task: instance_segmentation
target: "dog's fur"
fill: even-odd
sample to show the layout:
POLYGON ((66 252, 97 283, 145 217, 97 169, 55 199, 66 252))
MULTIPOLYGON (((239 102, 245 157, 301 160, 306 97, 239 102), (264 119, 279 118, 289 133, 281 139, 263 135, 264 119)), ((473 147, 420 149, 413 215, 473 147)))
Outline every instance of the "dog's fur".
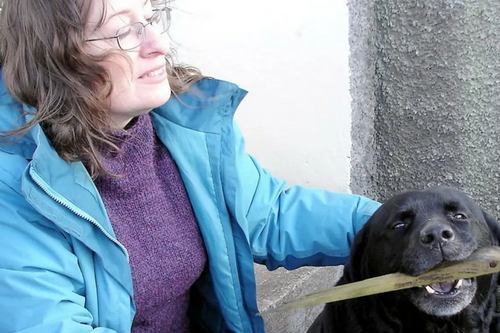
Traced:
MULTIPOLYGON (((379 208, 356 236, 351 251, 351 257, 338 284, 345 284, 391 273, 400 272, 414 276, 424 273, 442 262, 466 259, 475 249, 500 244, 500 226, 493 216, 482 209, 465 194, 457 190, 445 187, 440 187, 421 191, 406 192, 390 199, 379 208)), ((423 287, 391 292, 327 304, 322 312, 310 328, 307 333, 438 333, 483 333, 500 332, 496 311, 497 295, 497 274, 470 279, 464 279, 461 288, 454 288, 454 283, 432 286, 445 294, 430 293, 423 287)))

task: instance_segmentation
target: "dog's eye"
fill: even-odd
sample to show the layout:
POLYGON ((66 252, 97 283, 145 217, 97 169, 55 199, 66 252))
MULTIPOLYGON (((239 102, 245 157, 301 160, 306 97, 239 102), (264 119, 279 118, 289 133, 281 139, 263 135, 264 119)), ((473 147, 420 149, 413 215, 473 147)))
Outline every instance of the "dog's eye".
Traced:
POLYGON ((459 220, 467 219, 467 216, 461 213, 458 213, 453 216, 456 219, 461 219, 459 220))
POLYGON ((392 225, 392 229, 397 229, 405 227, 405 223, 399 222, 397 223, 396 223, 392 225))

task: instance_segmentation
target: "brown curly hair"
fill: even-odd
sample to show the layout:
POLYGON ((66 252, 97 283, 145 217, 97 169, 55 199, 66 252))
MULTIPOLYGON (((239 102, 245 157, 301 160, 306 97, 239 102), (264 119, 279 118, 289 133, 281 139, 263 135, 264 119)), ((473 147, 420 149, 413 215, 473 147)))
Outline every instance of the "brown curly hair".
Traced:
MULTIPOLYGON (((113 88, 111 83, 109 74, 100 64, 110 56, 112 51, 100 56, 90 55, 84 51, 85 33, 92 1, 84 0, 52 0, 48 1, 18 0, 3 0, 0 5, 0 64, 3 74, 3 79, 8 90, 18 101, 34 107, 36 111, 32 120, 22 126, 7 133, 7 137, 22 136, 39 123, 61 158, 69 162, 83 161, 93 178, 103 173, 107 173, 100 160, 100 152, 104 149, 119 153, 119 149, 113 142, 110 136, 111 131, 108 113, 108 98, 113 88)), ((172 93, 176 95, 187 90, 191 84, 204 77, 197 68, 181 65, 174 65, 170 54, 167 58, 167 70, 172 93)), ((154 6, 156 0, 151 0, 154 6)))

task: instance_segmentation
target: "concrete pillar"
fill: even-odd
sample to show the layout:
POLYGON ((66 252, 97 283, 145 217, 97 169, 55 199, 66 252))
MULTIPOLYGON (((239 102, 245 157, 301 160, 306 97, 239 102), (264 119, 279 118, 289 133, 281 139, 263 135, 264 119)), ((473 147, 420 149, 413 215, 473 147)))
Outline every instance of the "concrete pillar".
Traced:
POLYGON ((365 194, 382 201, 401 191, 441 184, 457 187, 467 192, 493 213, 500 217, 500 2, 495 0, 350 0, 351 87, 353 103, 351 188, 353 192, 365 194))

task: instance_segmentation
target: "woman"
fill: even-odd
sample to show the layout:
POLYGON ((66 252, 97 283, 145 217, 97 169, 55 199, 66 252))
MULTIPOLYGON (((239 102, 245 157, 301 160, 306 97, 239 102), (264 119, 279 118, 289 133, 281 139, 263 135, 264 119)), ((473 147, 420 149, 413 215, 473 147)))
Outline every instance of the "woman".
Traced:
POLYGON ((271 270, 281 266, 291 269, 305 265, 333 265, 345 263, 354 234, 378 207, 377 203, 363 197, 296 187, 286 188, 284 182, 273 177, 245 152, 241 134, 233 122, 233 113, 246 92, 229 83, 203 77, 196 69, 172 64, 167 31, 170 21, 170 9, 165 2, 137 0, 4 0, 0 17, 0 59, 2 70, 0 102, 0 207, 0 332, 263 332, 263 321, 257 314, 253 261, 264 264, 271 270))

